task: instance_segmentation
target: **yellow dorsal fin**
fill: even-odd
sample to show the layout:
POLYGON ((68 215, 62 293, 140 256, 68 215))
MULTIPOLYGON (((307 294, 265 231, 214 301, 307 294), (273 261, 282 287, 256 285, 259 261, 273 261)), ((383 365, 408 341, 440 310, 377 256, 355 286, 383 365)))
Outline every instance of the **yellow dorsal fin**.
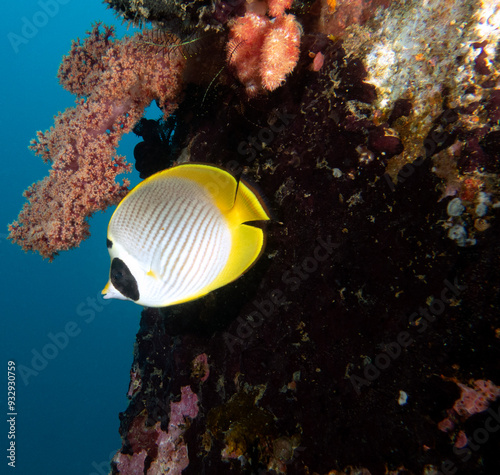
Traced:
POLYGON ((170 168, 159 174, 165 174, 164 177, 179 177, 188 179, 194 181, 205 189, 213 198, 221 212, 225 213, 233 208, 238 185, 237 180, 228 172, 215 166, 195 163, 189 163, 170 168))
POLYGON ((173 177, 179 177, 189 179, 194 181, 206 189, 213 198, 221 211, 225 212, 233 208, 236 193, 238 186, 237 180, 228 172, 215 166, 195 163, 188 163, 175 166, 162 171, 158 172, 142 181, 128 193, 126 197, 120 202, 115 212, 122 206, 129 196, 147 184, 155 181, 159 181, 173 177))
POLYGON ((195 163, 190 163, 179 165, 153 175, 150 179, 158 179, 174 177, 179 177, 188 179, 194 181, 201 186, 211 195, 220 211, 225 215, 231 226, 236 226, 246 222, 257 221, 265 221, 270 219, 269 213, 259 197, 257 192, 253 190, 249 184, 242 180, 238 182, 235 177, 228 172, 215 166, 195 163))

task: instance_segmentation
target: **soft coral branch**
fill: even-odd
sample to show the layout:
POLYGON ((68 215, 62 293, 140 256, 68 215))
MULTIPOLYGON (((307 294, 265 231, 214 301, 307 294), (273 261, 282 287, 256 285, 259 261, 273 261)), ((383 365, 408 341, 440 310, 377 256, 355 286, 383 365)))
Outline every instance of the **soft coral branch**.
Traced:
POLYGON ((159 46, 151 42, 148 34, 138 34, 131 38, 114 41, 112 29, 104 27, 104 33, 97 24, 83 43, 74 43, 69 54, 64 57, 59 72, 61 83, 70 91, 80 96, 74 108, 68 109, 56 117, 54 126, 49 131, 37 133, 37 138, 32 140, 29 148, 53 166, 49 176, 29 188, 24 195, 28 199, 17 220, 9 226, 10 238, 24 249, 37 251, 44 257, 51 259, 59 252, 79 245, 81 241, 89 236, 88 216, 118 202, 127 192, 128 181, 124 180, 122 184, 116 182, 116 176, 131 170, 123 157, 115 153, 121 136, 131 130, 152 101, 156 100, 167 117, 174 108, 181 88, 181 76, 185 60, 175 48, 175 44, 163 45, 170 54, 159 54, 159 46))
POLYGON ((231 26, 227 48, 227 56, 229 64, 233 67, 238 78, 245 87, 248 95, 253 96, 264 90, 272 91, 284 83, 286 76, 293 71, 299 57, 301 28, 294 15, 284 13, 285 8, 289 8, 291 2, 283 1, 279 2, 268 2, 269 14, 276 17, 272 19, 266 15, 248 11, 244 16, 238 18, 231 26))

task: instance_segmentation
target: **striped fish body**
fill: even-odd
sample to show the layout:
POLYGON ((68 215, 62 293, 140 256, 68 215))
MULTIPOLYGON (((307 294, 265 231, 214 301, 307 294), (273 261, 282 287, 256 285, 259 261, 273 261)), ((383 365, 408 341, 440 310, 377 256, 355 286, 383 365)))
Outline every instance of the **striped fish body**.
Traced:
POLYGON ((224 170, 209 165, 185 164, 163 171, 147 179, 131 191, 116 208, 108 227, 108 247, 111 259, 110 279, 103 291, 104 298, 128 299, 145 306, 159 307, 181 303, 198 298, 238 278, 254 263, 261 253, 264 245, 264 235, 261 229, 244 223, 267 220, 269 216, 257 194, 243 181, 237 182, 235 178, 224 170))

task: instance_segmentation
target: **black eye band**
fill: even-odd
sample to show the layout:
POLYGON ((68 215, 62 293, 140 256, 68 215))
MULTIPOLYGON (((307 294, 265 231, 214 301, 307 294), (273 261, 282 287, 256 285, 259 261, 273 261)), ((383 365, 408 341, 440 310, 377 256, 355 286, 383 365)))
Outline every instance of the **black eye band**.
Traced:
POLYGON ((120 258, 114 258, 111 264, 110 279, 114 287, 124 296, 134 301, 138 300, 140 296, 136 279, 134 278, 126 264, 120 258))

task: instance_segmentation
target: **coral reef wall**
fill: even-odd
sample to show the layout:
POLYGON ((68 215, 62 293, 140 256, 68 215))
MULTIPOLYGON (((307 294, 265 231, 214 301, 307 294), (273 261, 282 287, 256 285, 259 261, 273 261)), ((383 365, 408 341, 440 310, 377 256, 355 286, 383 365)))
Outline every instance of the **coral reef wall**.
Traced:
POLYGON ((167 99, 172 106, 162 120, 138 122, 133 130, 144 139, 135 148, 136 165, 143 178, 171 164, 189 161, 216 164, 251 180, 266 198, 275 220, 267 227, 267 250, 255 266, 240 279, 200 300, 165 309, 143 309, 132 363, 127 409, 119 415, 122 444, 111 464, 111 474, 261 474, 386 474, 490 474, 499 472, 500 428, 500 261, 499 186, 500 160, 500 8, 496 1, 379 0, 296 2, 270 0, 266 2, 223 1, 201 2, 198 15, 194 2, 109 2, 124 19, 153 28, 141 53, 157 56, 166 27, 179 35, 177 64, 164 59, 175 80, 167 99))
MULTIPOLYGON (((306 11, 292 8, 303 28, 298 64, 282 86, 270 94, 233 86, 232 70, 225 68, 215 87, 188 86, 176 116, 174 136, 179 144, 178 159, 214 163, 252 178, 267 197, 277 219, 269 226, 266 253, 255 267, 241 279, 199 301, 172 308, 143 310, 134 356, 129 408, 121 415, 122 453, 137 456, 130 443, 138 429, 156 434, 158 421, 166 432, 171 409, 187 386, 198 398, 197 416, 187 420, 182 439, 187 446, 189 462, 182 473, 373 473, 493 473, 499 470, 498 404, 500 325, 498 317, 500 294, 498 201, 499 99, 498 8, 483 2, 413 2, 344 2, 317 4, 306 11)), ((154 437, 143 466, 148 474, 156 453, 154 437)), ((112 473, 124 473, 113 463, 112 473)))

